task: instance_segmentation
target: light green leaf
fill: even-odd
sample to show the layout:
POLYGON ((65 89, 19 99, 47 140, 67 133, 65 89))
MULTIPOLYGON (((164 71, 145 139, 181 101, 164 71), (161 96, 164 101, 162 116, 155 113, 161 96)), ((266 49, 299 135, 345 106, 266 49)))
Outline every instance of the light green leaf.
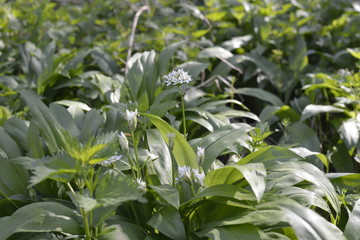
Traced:
POLYGON ((360 186, 360 174, 358 173, 329 173, 325 175, 332 183, 334 186, 335 187, 341 189, 345 189, 352 190, 357 187, 360 186))
POLYGON ((267 147, 259 150, 248 155, 241 159, 240 160, 237 164, 241 165, 245 164, 249 162, 260 162, 264 163, 265 167, 268 168, 275 165, 275 166, 280 163, 290 161, 302 159, 302 157, 296 154, 292 151, 286 148, 284 148, 276 146, 269 146, 267 147))
POLYGON ((162 184, 164 185, 156 186, 150 185, 151 188, 156 192, 171 205, 177 209, 179 208, 180 204, 180 198, 179 193, 177 189, 171 185, 167 184, 162 184))
POLYGON ((222 197, 231 198, 239 200, 255 201, 256 199, 252 193, 237 186, 229 184, 220 184, 216 185, 207 187, 199 193, 192 198, 189 202, 198 199, 205 197, 211 197, 215 196, 222 197))
POLYGON ((346 50, 354 57, 358 59, 360 59, 360 48, 347 48, 346 50))
POLYGON ((329 105, 318 105, 310 104, 306 106, 302 113, 300 122, 301 121, 303 121, 313 116, 321 113, 332 112, 343 112, 344 110, 340 108, 329 105))
POLYGON ((181 134, 175 129, 163 120, 160 118, 154 115, 146 113, 139 113, 142 115, 148 117, 151 122, 155 125, 160 132, 165 141, 168 143, 168 134, 175 134, 174 143, 173 153, 177 163, 180 166, 189 166, 194 169, 198 168, 197 167, 196 155, 194 151, 189 144, 181 134))

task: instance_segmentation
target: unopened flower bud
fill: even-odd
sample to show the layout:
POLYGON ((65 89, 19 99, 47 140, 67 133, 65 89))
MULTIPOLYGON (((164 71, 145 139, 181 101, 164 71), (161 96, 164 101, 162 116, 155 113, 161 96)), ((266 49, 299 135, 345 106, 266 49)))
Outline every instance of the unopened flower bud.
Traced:
POLYGON ((201 147, 198 146, 197 149, 197 158, 198 166, 201 167, 202 167, 203 161, 204 163, 205 155, 205 148, 201 147))
POLYGON ((118 136, 119 142, 122 149, 123 150, 128 153, 129 151, 129 146, 128 141, 124 133, 122 131, 118 136))
POLYGON ((137 124, 137 118, 138 112, 136 108, 135 111, 132 111, 126 110, 126 117, 130 131, 135 131, 137 124))

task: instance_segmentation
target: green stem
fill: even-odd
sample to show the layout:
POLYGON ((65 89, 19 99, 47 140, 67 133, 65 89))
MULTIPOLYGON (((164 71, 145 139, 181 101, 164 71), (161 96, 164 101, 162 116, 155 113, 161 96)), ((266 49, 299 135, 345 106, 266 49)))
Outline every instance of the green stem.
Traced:
POLYGON ((184 98, 181 86, 180 84, 180 93, 182 105, 182 111, 183 127, 183 133, 185 140, 187 137, 186 122, 185 111, 185 107, 184 98))
POLYGON ((19 206, 9 198, 6 194, 1 191, 0 190, 0 195, 2 195, 13 205, 18 209, 19 209, 19 206))
POLYGON ((135 158, 135 162, 137 169, 137 178, 143 179, 141 177, 142 173, 141 175, 141 170, 139 161, 138 156, 138 149, 137 147, 138 143, 135 137, 135 133, 136 132, 132 131, 132 138, 134 150, 135 158))
POLYGON ((76 199, 76 195, 75 192, 72 187, 70 183, 68 181, 67 185, 69 188, 71 192, 74 196, 77 204, 80 210, 81 215, 83 219, 84 227, 86 238, 86 240, 91 240, 91 235, 86 211, 84 211, 83 207, 82 209, 76 199))

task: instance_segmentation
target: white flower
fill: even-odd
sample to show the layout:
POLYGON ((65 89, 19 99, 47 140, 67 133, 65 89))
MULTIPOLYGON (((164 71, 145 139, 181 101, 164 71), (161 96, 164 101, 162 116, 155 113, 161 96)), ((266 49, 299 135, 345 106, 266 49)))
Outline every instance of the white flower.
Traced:
POLYGON ((185 83, 188 83, 193 80, 192 79, 188 72, 183 71, 183 69, 180 69, 176 71, 174 70, 167 75, 163 77, 165 78, 164 82, 168 85, 165 86, 173 85, 177 85, 185 83))
POLYGON ((122 149, 127 152, 129 151, 129 146, 128 141, 124 133, 122 131, 118 136, 119 142, 122 149))
POLYGON ((198 146, 197 149, 197 159, 199 167, 201 167, 203 162, 205 158, 205 148, 201 147, 198 146))
POLYGON ((132 111, 126 110, 126 119, 127 119, 130 130, 133 131, 136 129, 137 121, 138 110, 136 108, 135 111, 132 111))
POLYGON ((178 176, 177 180, 180 181, 189 181, 190 183, 191 179, 191 168, 188 166, 178 166, 178 176))
POLYGON ((199 184, 202 185, 203 185, 203 181, 205 177, 205 175, 203 171, 201 171, 201 173, 196 169, 192 169, 192 171, 194 178, 194 182, 199 184))
POLYGON ((115 163, 120 160, 121 160, 122 156, 123 155, 115 155, 113 156, 108 159, 98 163, 99 164, 103 166, 109 166, 114 163, 115 163))
POLYGON ((140 179, 141 178, 136 178, 136 182, 138 186, 138 189, 142 191, 146 192, 146 182, 140 179))

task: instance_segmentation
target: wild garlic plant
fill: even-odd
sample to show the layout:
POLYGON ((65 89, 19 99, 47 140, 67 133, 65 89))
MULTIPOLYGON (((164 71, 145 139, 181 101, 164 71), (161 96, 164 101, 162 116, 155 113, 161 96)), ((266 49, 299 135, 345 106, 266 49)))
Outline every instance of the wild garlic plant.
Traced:
POLYGON ((174 70, 164 77, 164 83, 165 81, 167 87, 171 85, 175 86, 179 86, 179 91, 181 99, 182 109, 183 132, 183 134, 186 140, 187 135, 186 124, 185 107, 184 96, 184 92, 182 86, 183 84, 188 83, 189 83, 193 80, 189 74, 182 69, 177 69, 179 70, 174 70))

